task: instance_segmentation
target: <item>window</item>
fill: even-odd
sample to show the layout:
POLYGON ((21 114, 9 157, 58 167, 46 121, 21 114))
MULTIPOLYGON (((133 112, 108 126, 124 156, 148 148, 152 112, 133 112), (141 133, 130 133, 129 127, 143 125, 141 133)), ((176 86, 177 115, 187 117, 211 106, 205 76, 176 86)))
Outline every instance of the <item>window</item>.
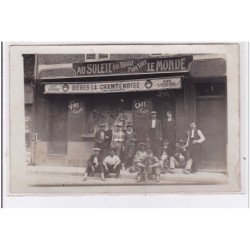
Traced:
POLYGON ((104 123, 108 125, 113 129, 115 122, 120 121, 125 125, 127 121, 132 121, 132 100, 130 95, 126 94, 121 94, 115 93, 117 94, 97 95, 89 95, 86 101, 86 115, 84 121, 84 135, 89 136, 93 135, 98 129, 100 124, 104 123))

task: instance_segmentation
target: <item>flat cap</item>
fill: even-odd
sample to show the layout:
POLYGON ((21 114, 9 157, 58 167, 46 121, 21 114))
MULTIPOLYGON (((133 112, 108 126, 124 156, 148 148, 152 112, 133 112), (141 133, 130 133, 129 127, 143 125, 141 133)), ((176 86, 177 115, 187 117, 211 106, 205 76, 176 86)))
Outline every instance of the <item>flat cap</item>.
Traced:
POLYGON ((101 151, 101 149, 96 147, 97 148, 93 148, 92 151, 101 151))

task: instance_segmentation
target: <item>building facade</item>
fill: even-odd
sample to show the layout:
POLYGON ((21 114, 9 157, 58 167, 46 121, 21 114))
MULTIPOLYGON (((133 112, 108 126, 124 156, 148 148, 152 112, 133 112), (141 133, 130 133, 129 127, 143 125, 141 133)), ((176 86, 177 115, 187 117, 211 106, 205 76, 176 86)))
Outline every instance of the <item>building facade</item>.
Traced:
POLYGON ((122 122, 125 129, 127 122, 132 122, 137 133, 140 141, 144 141, 147 121, 152 110, 157 111, 158 117, 161 121, 165 118, 167 110, 171 111, 176 122, 176 139, 185 139, 190 121, 196 121, 198 128, 202 130, 206 138, 202 151, 202 165, 199 170, 226 172, 226 137, 227 133, 226 116, 227 107, 226 100, 226 62, 222 55, 140 55, 104 54, 94 55, 23 55, 24 62, 25 88, 25 109, 30 122, 27 138, 27 145, 31 150, 31 163, 38 165, 58 165, 83 167, 89 155, 94 144, 94 135, 100 123, 107 123, 107 128, 114 129, 115 122, 122 122))

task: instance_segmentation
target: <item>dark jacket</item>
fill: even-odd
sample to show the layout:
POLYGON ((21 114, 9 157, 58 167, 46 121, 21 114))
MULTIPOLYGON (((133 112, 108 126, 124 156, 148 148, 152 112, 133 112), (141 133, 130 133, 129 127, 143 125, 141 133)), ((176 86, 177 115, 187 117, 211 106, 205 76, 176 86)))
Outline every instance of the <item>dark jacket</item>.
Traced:
POLYGON ((156 122, 155 129, 152 129, 151 130, 152 119, 150 119, 147 123, 147 138, 150 138, 152 136, 153 130, 154 130, 155 133, 154 134, 157 140, 158 138, 158 140, 163 137, 162 129, 162 125, 160 120, 156 119, 156 122))
POLYGON ((166 117, 163 122, 163 134, 164 138, 168 140, 171 143, 175 143, 175 138, 176 130, 175 125, 175 121, 173 118, 170 122, 166 117))
POLYGON ((129 134, 126 130, 124 138, 124 143, 125 147, 130 146, 135 146, 137 142, 137 133, 134 131, 133 130, 131 134, 129 134))
MULTIPOLYGON (((88 167, 89 167, 93 166, 94 162, 94 157, 96 156, 92 155, 91 155, 87 162, 88 167)), ((98 157, 98 163, 101 164, 102 164, 102 159, 100 155, 98 157)))
POLYGON ((101 150, 106 149, 108 149, 110 147, 110 143, 112 135, 113 134, 109 132, 111 131, 104 131, 104 138, 101 137, 101 132, 103 131, 99 130, 95 133, 95 147, 97 147, 101 149, 101 150))

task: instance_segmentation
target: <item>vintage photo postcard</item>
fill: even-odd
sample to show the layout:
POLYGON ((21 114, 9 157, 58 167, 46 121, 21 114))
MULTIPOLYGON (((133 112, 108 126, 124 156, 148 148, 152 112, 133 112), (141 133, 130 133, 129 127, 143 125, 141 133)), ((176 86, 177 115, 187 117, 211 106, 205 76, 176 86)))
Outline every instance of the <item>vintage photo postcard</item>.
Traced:
POLYGON ((157 194, 180 193, 224 193, 241 191, 240 151, 240 71, 239 44, 226 44, 119 44, 115 45, 41 44, 6 44, 5 48, 8 96, 7 101, 8 112, 6 124, 8 140, 7 163, 5 168, 8 195, 85 194, 157 194))

